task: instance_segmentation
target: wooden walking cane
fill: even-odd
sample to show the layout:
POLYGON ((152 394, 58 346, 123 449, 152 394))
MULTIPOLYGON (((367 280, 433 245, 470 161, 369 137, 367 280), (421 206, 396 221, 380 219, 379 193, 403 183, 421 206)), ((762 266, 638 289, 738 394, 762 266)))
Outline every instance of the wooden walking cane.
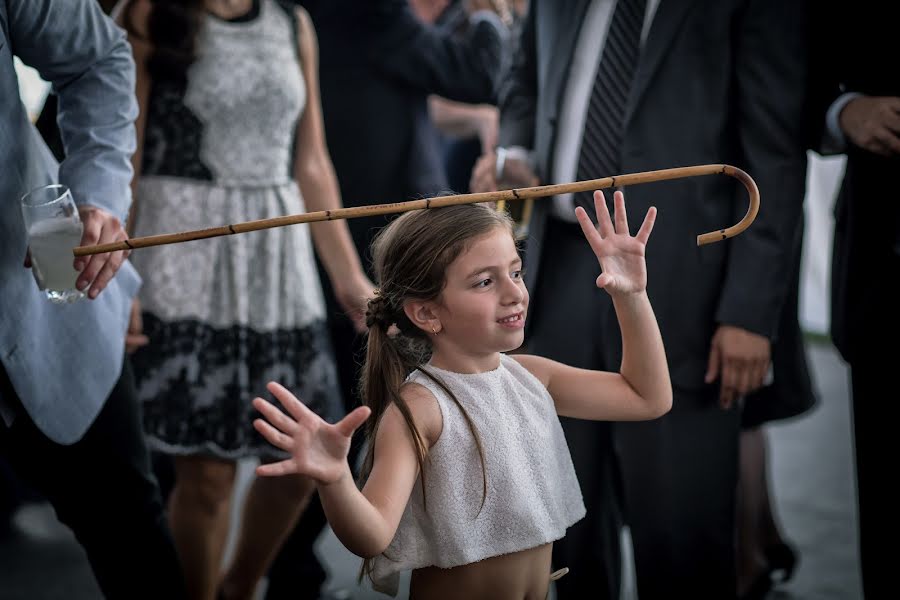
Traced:
POLYGON ((346 208, 284 216, 179 233, 140 237, 118 242, 91 246, 80 246, 73 249, 75 257, 115 251, 134 249, 248 232, 296 224, 406 212, 413 210, 435 208, 461 204, 524 200, 580 192, 706 175, 721 174, 733 176, 745 186, 749 194, 750 205, 744 217, 736 224, 721 230, 697 235, 697 245, 703 245, 733 237, 746 229, 756 217, 759 207, 759 191, 753 179, 741 169, 725 164, 711 164, 642 172, 563 184, 548 185, 488 192, 436 197, 404 202, 346 208))

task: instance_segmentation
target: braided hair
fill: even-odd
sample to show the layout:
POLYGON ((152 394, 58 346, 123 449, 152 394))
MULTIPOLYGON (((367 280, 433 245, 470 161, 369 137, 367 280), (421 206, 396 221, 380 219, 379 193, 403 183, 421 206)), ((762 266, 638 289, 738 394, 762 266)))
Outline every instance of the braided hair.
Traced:
MULTIPOLYGON (((513 223, 507 214, 479 204, 467 204, 441 208, 412 211, 401 215, 380 232, 373 245, 374 264, 379 290, 369 302, 366 314, 368 333, 366 358, 361 381, 361 397, 373 413, 366 423, 366 432, 369 443, 360 478, 367 478, 373 467, 375 441, 382 416, 391 404, 396 406, 409 429, 415 447, 424 499, 426 471, 427 445, 399 391, 409 374, 417 369, 435 383, 459 407, 473 436, 481 460, 483 484, 482 507, 487 493, 486 471, 482 443, 473 422, 463 406, 447 386, 424 366, 430 358, 432 350, 430 332, 419 328, 405 314, 404 305, 407 300, 425 301, 438 299, 445 285, 447 269, 476 239, 499 228, 504 229, 513 237, 513 223)), ((365 560, 360 576, 371 575, 372 560, 365 560)))

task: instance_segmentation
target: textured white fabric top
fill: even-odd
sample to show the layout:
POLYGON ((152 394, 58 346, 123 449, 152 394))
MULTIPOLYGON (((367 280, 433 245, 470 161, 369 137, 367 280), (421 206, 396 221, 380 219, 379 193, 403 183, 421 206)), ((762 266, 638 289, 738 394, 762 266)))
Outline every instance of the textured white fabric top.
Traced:
POLYGON ((567 528, 585 516, 584 505, 564 435, 553 402, 545 387, 514 359, 502 354, 499 368, 481 374, 457 374, 428 365, 424 367, 451 390, 475 424, 483 446, 487 478, 487 494, 482 508, 483 485, 481 464, 474 438, 459 407, 442 389, 418 369, 407 380, 425 386, 436 398, 444 419, 441 435, 430 451, 425 470, 425 499, 422 494, 421 478, 417 481, 396 533, 388 549, 374 560, 373 581, 375 589, 396 596, 401 571, 431 566, 450 568, 539 546, 562 538, 567 528))

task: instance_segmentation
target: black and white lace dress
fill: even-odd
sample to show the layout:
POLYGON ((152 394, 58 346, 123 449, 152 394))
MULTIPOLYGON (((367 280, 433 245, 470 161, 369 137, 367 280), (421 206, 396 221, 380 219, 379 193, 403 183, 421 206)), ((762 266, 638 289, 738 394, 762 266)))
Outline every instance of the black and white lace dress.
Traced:
MULTIPOLYGON (((274 454, 274 450, 253 428, 252 397, 268 395, 264 385, 271 380, 282 383, 325 419, 335 421, 341 414, 333 357, 326 330, 324 304, 307 224, 137 250, 130 257, 145 281, 141 293, 144 328, 151 342, 133 356, 139 398, 143 404, 144 423, 151 447, 172 454, 204 454, 228 458, 274 454)), ((198 57, 188 70, 186 82, 155 81, 150 94, 141 174, 136 184, 136 236, 196 229, 303 212, 305 204, 291 175, 295 128, 306 101, 306 89, 297 56, 296 22, 291 11, 272 0, 259 0, 252 13, 237 21, 225 21, 207 15, 197 45, 198 57)))

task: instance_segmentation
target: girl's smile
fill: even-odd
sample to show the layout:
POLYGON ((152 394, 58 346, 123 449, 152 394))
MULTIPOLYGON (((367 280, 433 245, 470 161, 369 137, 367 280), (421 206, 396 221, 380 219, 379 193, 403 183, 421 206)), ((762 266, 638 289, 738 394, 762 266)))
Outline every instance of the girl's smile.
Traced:
MULTIPOLYGON (((521 261, 512 235, 506 228, 498 227, 477 238, 447 268, 444 287, 438 299, 429 303, 429 314, 438 333, 430 336, 434 351, 432 360, 435 365, 457 372, 479 372, 496 368, 500 353, 516 349, 523 343, 529 297, 522 278, 521 261)), ((428 332, 432 332, 430 324, 422 328, 428 332)))
POLYGON ((525 314, 522 312, 518 312, 502 318, 497 321, 501 326, 513 329, 520 329, 524 327, 525 323, 525 314))

